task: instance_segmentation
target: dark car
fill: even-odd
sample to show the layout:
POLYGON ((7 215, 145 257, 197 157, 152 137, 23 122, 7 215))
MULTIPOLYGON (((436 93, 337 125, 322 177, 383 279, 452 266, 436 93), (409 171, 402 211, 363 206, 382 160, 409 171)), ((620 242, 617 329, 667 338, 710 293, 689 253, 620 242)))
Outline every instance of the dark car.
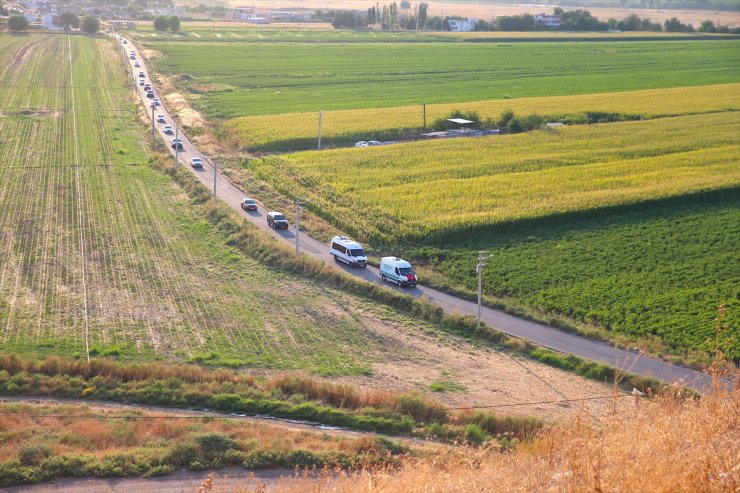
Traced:
POLYGON ((183 149, 183 145, 181 140, 179 139, 172 139, 171 143, 171 147, 174 149, 181 150, 183 149))
POLYGON ((246 211, 257 211, 257 209, 258 205, 256 200, 251 198, 244 198, 241 202, 241 208, 246 211))
POLYGON ((151 99, 154 98, 154 92, 152 91, 148 91, 146 95, 148 99, 149 98, 151 99))
POLYGON ((272 211, 273 212, 268 212, 267 217, 267 221, 268 225, 275 229, 287 229, 289 225, 288 221, 283 214, 278 212, 272 211))

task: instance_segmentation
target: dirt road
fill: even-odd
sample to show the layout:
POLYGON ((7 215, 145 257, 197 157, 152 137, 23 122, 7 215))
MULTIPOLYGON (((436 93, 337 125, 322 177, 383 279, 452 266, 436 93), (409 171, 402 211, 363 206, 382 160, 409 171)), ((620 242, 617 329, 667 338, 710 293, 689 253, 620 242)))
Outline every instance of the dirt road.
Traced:
MULTIPOLYGON (((571 353, 583 358, 603 363, 645 377, 652 377, 668 383, 679 383, 703 392, 711 389, 711 378, 704 373, 617 348, 604 342, 595 341, 564 332, 546 325, 515 317, 503 312, 484 307, 481 319, 488 325, 511 335, 526 339, 536 344, 564 353, 571 353)), ((214 169, 214 164, 192 144, 163 105, 154 109, 155 120, 154 129, 164 139, 174 157, 176 151, 169 145, 175 134, 164 134, 164 125, 171 125, 183 143, 183 150, 178 152, 179 163, 191 170, 204 185, 212 189, 215 183, 218 198, 261 229, 284 241, 294 244, 296 238, 293 226, 286 230, 274 230, 267 225, 265 218, 267 211, 260 207, 257 211, 243 212, 239 203, 247 195, 214 169), (204 157, 203 168, 192 168, 189 164, 191 157, 204 157), (156 116, 162 114, 166 123, 156 123, 156 116)), ((475 316, 477 312, 477 304, 424 286, 420 285, 412 289, 403 289, 404 293, 434 302, 448 312, 475 316)), ((137 82, 139 72, 143 72, 146 80, 150 81, 149 72, 138 48, 129 41, 124 45, 120 39, 119 44, 132 72, 132 81, 145 106, 149 108, 151 102, 142 86, 137 82), (128 58, 131 51, 135 54, 136 60, 128 58), (133 67, 138 62, 141 67, 133 67)), ((334 260, 328 251, 328 246, 304 233, 300 233, 300 251, 329 264, 333 264, 334 260)), ((376 268, 356 269, 338 264, 338 268, 373 283, 384 284, 376 268)), ((390 289, 402 289, 387 284, 390 289)), ((158 90, 154 88, 155 96, 159 97, 158 90)))

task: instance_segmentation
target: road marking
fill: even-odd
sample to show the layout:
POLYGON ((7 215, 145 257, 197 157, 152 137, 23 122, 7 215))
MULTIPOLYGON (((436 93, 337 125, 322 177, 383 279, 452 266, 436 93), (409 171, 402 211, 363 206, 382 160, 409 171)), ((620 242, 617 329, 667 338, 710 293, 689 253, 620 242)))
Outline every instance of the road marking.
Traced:
POLYGON ((73 69, 71 51, 71 38, 68 34, 68 48, 70 75, 70 82, 72 101, 73 131, 75 147, 76 181, 78 217, 78 222, 80 233, 81 265, 84 305, 85 331, 85 344, 87 359, 88 363, 90 361, 89 342, 89 325, 87 292, 85 262, 84 233, 82 215, 82 208, 80 178, 79 148, 79 144, 77 132, 75 99, 73 77, 73 69))

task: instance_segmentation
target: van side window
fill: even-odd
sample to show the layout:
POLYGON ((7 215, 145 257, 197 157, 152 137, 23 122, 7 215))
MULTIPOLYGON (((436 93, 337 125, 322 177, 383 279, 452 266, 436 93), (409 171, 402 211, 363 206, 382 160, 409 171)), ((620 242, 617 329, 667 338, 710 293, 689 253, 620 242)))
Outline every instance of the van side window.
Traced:
POLYGON ((333 243, 332 248, 338 251, 343 254, 346 254, 346 249, 344 246, 337 243, 333 243))
POLYGON ((395 269, 395 274, 398 275, 399 275, 399 270, 397 266, 395 269))

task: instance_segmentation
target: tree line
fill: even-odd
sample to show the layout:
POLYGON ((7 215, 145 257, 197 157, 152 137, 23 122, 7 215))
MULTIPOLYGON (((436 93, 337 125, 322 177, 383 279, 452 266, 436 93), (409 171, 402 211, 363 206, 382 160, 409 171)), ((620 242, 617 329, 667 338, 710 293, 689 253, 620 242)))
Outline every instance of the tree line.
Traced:
MULTIPOLYGON (((81 19, 75 14, 65 11, 59 15, 55 21, 55 25, 63 28, 66 33, 71 29, 79 29, 88 34, 96 34, 100 29, 100 21, 97 17, 91 16, 86 16, 81 19)), ((12 31, 26 31, 30 28, 29 21, 23 16, 15 15, 8 18, 8 29, 12 31)))
MULTIPOLYGON (((685 24, 674 17, 662 23, 653 22, 648 18, 642 18, 633 13, 621 20, 611 18, 606 21, 601 21, 587 10, 581 9, 567 11, 557 6, 552 14, 560 17, 560 27, 556 29, 547 26, 540 22, 531 13, 512 16, 501 16, 490 21, 478 20, 474 31, 544 31, 549 30, 570 31, 606 31, 611 30, 628 31, 677 32, 740 33, 740 28, 716 25, 710 20, 703 21, 697 29, 691 23, 685 24)), ((341 29, 419 30, 450 30, 450 20, 464 18, 457 16, 440 17, 428 15, 428 4, 422 2, 413 7, 408 0, 404 0, 399 3, 393 2, 382 6, 378 3, 366 10, 340 10, 321 13, 324 19, 330 19, 334 28, 341 29)))

